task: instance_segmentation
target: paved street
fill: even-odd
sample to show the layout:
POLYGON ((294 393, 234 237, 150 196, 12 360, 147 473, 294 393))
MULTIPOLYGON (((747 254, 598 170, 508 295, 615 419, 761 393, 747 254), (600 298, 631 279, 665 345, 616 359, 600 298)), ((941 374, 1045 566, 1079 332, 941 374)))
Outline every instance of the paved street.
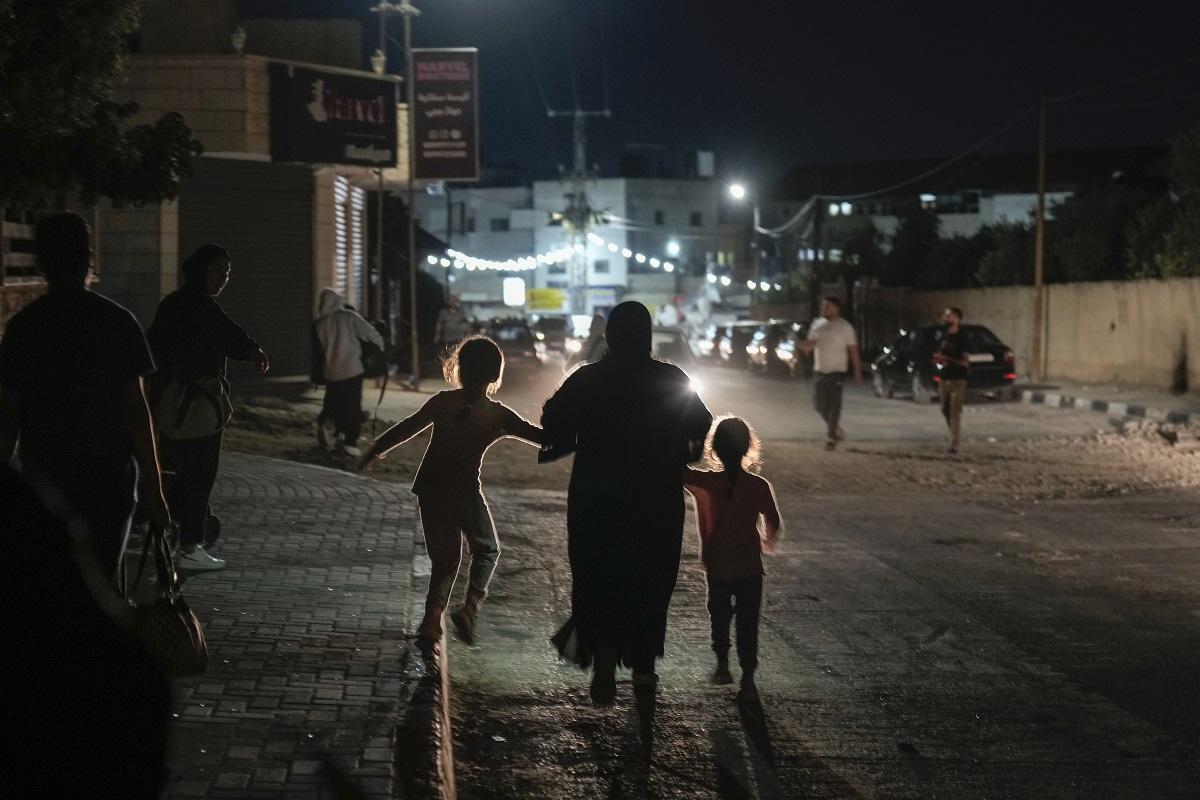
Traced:
MULTIPOLYGON (((477 647, 452 643, 449 653, 459 794, 465 798, 549 797, 800 797, 1091 798, 1193 797, 1200 774, 1200 728, 1193 711, 1200 703, 1200 611, 1200 500, 1187 489, 1166 490, 1180 466, 1095 437, 1116 427, 1102 415, 1011 404, 978 403, 968 412, 968 453, 949 462, 940 454, 943 426, 936 408, 876 399, 857 386, 847 396, 848 447, 831 457, 819 450, 820 430, 807 403, 807 385, 752 379, 736 372, 702 372, 704 395, 715 410, 738 409, 767 434, 767 475, 775 480, 788 526, 783 554, 768 560, 760 678, 765 708, 757 713, 735 704, 732 688, 707 685, 711 668, 702 574, 695 560, 694 523, 689 515, 685 562, 675 597, 649 761, 627 681, 614 710, 596 710, 587 702, 587 675, 557 663, 546 640, 569 611, 570 578, 565 555, 565 496, 561 490, 497 488, 489 493, 504 549, 477 647)), ((510 381, 503 392, 514 405, 533 402, 534 390, 510 381)), ((1182 462, 1194 477, 1200 464, 1182 462)))
MULTIPOLYGON (((695 561, 694 525, 689 516, 685 562, 676 591, 649 760, 627 681, 615 710, 595 710, 587 700, 587 675, 558 664, 546 640, 569 611, 570 578, 565 558, 565 463, 538 467, 528 446, 502 441, 488 455, 483 474, 504 550, 475 648, 452 642, 448 653, 458 791, 463 798, 652 797, 1193 798, 1200 773, 1199 623, 1200 462, 1149 428, 1132 428, 1098 413, 983 401, 969 406, 963 452, 944 456, 944 425, 936 407, 874 398, 865 385, 848 387, 845 423, 851 438, 836 454, 824 453, 808 384, 769 380, 730 370, 698 370, 703 395, 714 411, 736 410, 757 424, 766 441, 766 474, 776 486, 788 526, 783 554, 768 560, 760 679, 764 709, 739 708, 730 689, 707 685, 710 663, 703 577, 695 561)), ((230 440, 276 446, 288 457, 310 457, 312 405, 298 413, 258 407, 230 440)), ((510 371, 499 397, 534 419, 560 373, 548 368, 534 374, 510 371)), ((400 497, 424 445, 414 441, 372 472, 400 497)), ((395 419, 416 408, 438 386, 430 380, 422 394, 390 394, 382 415, 395 419)))
POLYGON ((369 797, 396 797, 394 732, 405 711, 405 692, 416 664, 408 642, 416 509, 404 488, 310 466, 226 453, 213 502, 223 519, 222 539, 215 552, 230 563, 226 570, 193 577, 185 584, 186 598, 204 622, 212 661, 201 677, 175 681, 169 760, 169 797, 318 798, 321 760, 327 757, 346 770, 369 797))
POLYGON ((627 682, 613 711, 588 705, 585 674, 557 664, 545 640, 568 611, 561 493, 508 491, 491 498, 505 550, 476 648, 453 643, 450 652, 459 794, 465 798, 540 797, 798 797, 1095 798, 1194 797, 1200 774, 1200 731, 1194 711, 1200 701, 1199 548, 1200 500, 1184 494, 1049 503, 1021 510, 988 499, 942 502, 927 494, 875 503, 860 497, 780 498, 789 526, 784 553, 768 562, 760 677, 765 709, 760 716, 736 706, 731 688, 706 685, 710 664, 701 572, 694 560, 693 536, 675 596, 650 761, 645 763, 627 682))

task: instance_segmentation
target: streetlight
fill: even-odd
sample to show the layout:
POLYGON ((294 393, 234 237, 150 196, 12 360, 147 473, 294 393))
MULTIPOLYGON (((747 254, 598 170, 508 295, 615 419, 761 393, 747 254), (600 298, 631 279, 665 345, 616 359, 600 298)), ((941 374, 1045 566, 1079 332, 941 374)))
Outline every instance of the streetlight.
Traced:
POLYGON ((672 240, 667 243, 666 248, 667 254, 673 257, 677 257, 681 251, 681 247, 678 241, 672 240))
MULTIPOLYGON (((760 211, 757 198, 752 198, 753 224, 750 242, 752 250, 752 262, 755 280, 759 281, 761 270, 759 252, 756 239, 760 228, 760 211)), ((735 182, 729 186, 729 194, 736 201, 740 202, 744 201, 749 197, 749 193, 744 184, 735 182)), ((748 287, 753 288, 748 280, 748 287)))
MULTIPOLYGON (((386 0, 380 0, 370 11, 380 14, 380 35, 378 52, 381 57, 381 72, 386 69, 386 51, 387 43, 386 26, 388 14, 399 13, 404 20, 405 90, 408 119, 407 149, 408 161, 406 194, 407 212, 407 262, 409 266, 410 292, 409 308, 412 369, 412 381, 415 388, 419 381, 419 335, 417 312, 417 271, 416 262, 414 196, 415 145, 413 60, 412 49, 412 20, 421 13, 409 0, 393 3, 386 0)), ((380 226, 382 229, 382 170, 380 170, 380 226)), ((379 254, 380 286, 382 290, 383 280, 382 248, 379 254)))

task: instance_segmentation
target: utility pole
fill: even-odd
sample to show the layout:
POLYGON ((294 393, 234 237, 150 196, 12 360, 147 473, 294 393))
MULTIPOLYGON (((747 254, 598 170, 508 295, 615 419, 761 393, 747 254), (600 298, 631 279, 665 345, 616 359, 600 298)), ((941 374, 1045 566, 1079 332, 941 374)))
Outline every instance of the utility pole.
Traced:
MULTIPOLYGON (((415 207, 414 179, 415 163, 414 93, 412 43, 412 20, 421 12, 407 0, 396 3, 381 0, 370 10, 380 14, 380 47, 376 55, 380 63, 379 72, 384 72, 386 68, 386 21, 388 13, 401 13, 404 22, 405 80, 405 91, 408 122, 408 131, 406 147, 408 159, 406 187, 407 221, 407 253, 410 293, 409 307, 412 367, 412 383, 415 389, 419 381, 419 350, 417 310, 417 275, 415 233, 415 207)), ((393 323, 394 314, 389 313, 388 328, 393 341, 396 333, 393 323)), ((380 253, 380 295, 384 285, 381 248, 380 253)), ((383 197, 381 191, 380 204, 382 209, 383 197)))
POLYGON ((1043 341, 1045 222, 1046 164, 1046 125, 1047 103, 1044 91, 1039 98, 1038 136, 1037 194, 1035 224, 1034 285, 1034 324, 1032 344, 1031 367, 1032 376, 1035 381, 1043 380, 1044 345, 1043 341))
POLYGON ((607 109, 595 111, 583 110, 577 107, 574 111, 547 110, 548 117, 552 118, 569 116, 573 118, 573 146, 574 156, 571 176, 572 188, 568 198, 568 207, 564 218, 570 226, 572 251, 569 270, 570 311, 575 314, 585 313, 586 308, 587 262, 586 233, 590 227, 592 211, 588 203, 586 193, 586 183, 591 174, 588 168, 586 152, 586 122, 588 117, 611 117, 611 111, 607 109))
POLYGON ((812 236, 813 252, 813 258, 810 263, 809 288, 809 297, 810 321, 815 320, 819 314, 821 303, 819 296, 820 292, 820 282, 819 269, 821 261, 823 205, 822 197, 817 196, 815 200, 813 214, 813 232, 812 236))
MULTIPOLYGON (((448 249, 452 246, 452 210, 453 206, 451 196, 451 188, 448 181, 443 181, 443 189, 446 199, 446 231, 445 242, 448 249)), ((444 271, 446 293, 449 294, 450 284, 450 269, 444 271)))

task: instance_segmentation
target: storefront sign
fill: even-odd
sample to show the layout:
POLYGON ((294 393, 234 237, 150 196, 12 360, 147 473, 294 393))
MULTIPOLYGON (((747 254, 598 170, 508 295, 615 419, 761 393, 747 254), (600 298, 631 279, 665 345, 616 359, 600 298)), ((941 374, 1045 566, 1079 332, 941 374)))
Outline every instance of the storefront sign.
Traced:
POLYGON ((269 65, 270 87, 271 160, 326 164, 339 164, 375 167, 395 167, 397 162, 397 83, 376 77, 315 69, 284 63, 273 63, 269 65))
POLYGON ((567 300, 566 290, 553 288, 527 288, 526 293, 526 308, 531 311, 560 311, 565 307, 567 300))
POLYGON ((458 49, 413 49, 414 82, 412 87, 414 99, 415 178, 423 180, 473 181, 479 179, 479 159, 477 50, 473 48, 458 49))

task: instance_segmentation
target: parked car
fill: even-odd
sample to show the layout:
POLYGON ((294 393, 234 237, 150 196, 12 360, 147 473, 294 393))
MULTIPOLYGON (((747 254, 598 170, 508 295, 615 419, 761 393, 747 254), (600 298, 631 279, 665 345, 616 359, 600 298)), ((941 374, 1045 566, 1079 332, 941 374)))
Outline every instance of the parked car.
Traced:
POLYGON ((652 354, 654 358, 671 363, 685 370, 692 368, 696 365, 696 360, 692 353, 686 336, 682 330, 676 327, 655 326, 652 331, 652 354))
POLYGON ((791 378, 811 377, 812 373, 813 357, 809 354, 805 354, 798 344, 807 338, 809 322, 793 323, 790 333, 781 338, 775 349, 775 356, 781 365, 786 367, 791 378))
POLYGON ((698 335, 693 344, 693 351, 697 358, 703 362, 713 363, 719 360, 718 342, 724 327, 723 325, 709 324, 698 335))
POLYGON ((554 352, 565 353, 567 348, 567 341, 572 331, 571 321, 565 316, 544 315, 537 318, 531 328, 537 338, 544 343, 548 351, 554 352))
POLYGON ((716 363, 724 366, 737 367, 746 367, 749 361, 749 356, 747 348, 755 332, 762 323, 757 320, 733 322, 721 327, 718 332, 715 341, 715 347, 716 363))
POLYGON ((486 334, 497 343, 503 353, 506 363, 512 366, 528 365, 533 366, 540 366, 546 361, 547 349, 545 343, 537 338, 524 319, 520 318, 492 319, 486 334))
MULTIPOLYGON (((944 325, 929 325, 903 331, 891 346, 883 348, 883 352, 871 365, 873 391, 880 397, 891 397, 895 392, 908 393, 916 402, 924 402, 934 399, 942 367, 934 361, 933 357, 946 330, 944 325)), ((1013 384, 1016 378, 1015 359, 1012 350, 987 328, 979 325, 961 325, 965 337, 969 362, 968 388, 976 390, 994 389, 1013 384)))
POLYGON ((806 326, 792 321, 780 320, 771 320, 760 324, 753 334, 746 348, 750 368, 766 375, 792 376, 792 364, 780 358, 780 346, 786 341, 791 341, 792 352, 794 352, 794 339, 801 331, 806 330, 806 326))

